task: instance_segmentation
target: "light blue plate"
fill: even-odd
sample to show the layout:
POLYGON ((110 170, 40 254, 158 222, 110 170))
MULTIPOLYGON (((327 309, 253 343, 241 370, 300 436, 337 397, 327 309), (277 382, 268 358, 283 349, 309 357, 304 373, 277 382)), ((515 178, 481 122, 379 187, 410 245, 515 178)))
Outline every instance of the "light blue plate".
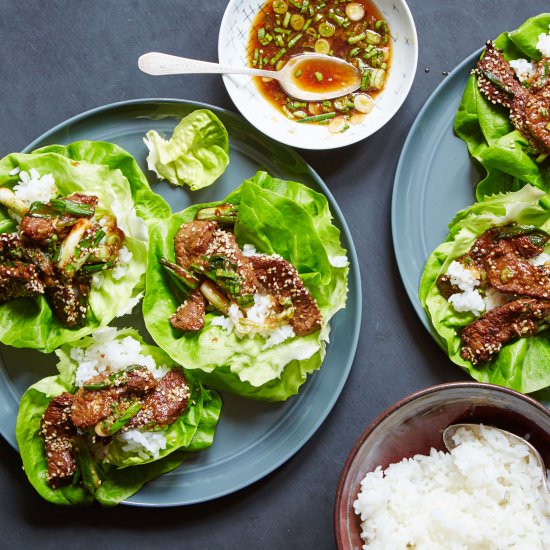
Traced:
POLYGON ((418 115, 407 137, 400 158, 395 176, 392 200, 391 219, 394 249, 400 273, 407 293, 417 314, 427 329, 432 332, 431 324, 421 305, 418 294, 420 279, 429 255, 447 237, 449 224, 457 212, 475 201, 473 186, 478 177, 464 142, 453 133, 453 123, 470 71, 481 54, 481 49, 463 61, 435 90, 418 115))
MULTIPOLYGON (((161 183, 152 185, 171 205, 176 212, 193 203, 220 200, 243 181, 262 168, 277 177, 299 181, 325 194, 328 199, 350 261, 349 295, 346 309, 337 313, 331 322, 331 337, 323 367, 308 380, 299 394, 284 403, 274 404, 250 401, 224 393, 224 405, 214 444, 210 449, 192 455, 182 467, 153 481, 125 503, 144 506, 172 506, 202 502, 234 492, 258 480, 280 466, 301 448, 315 432, 332 409, 347 379, 356 350, 361 318, 361 290, 357 256, 348 227, 338 206, 325 184, 301 157, 291 149, 265 137, 238 115, 209 105, 176 100, 152 99, 123 102, 97 108, 70 119, 49 131, 27 146, 26 151, 54 143, 64 144, 83 139, 109 141, 120 145, 135 157, 146 174, 145 158, 147 151, 141 139, 150 128, 169 135, 181 117, 198 108, 209 108, 219 116, 228 130, 230 138, 230 164, 226 172, 214 186, 193 193, 161 183)), ((38 379, 55 373, 55 356, 0 346, 0 433, 16 448, 15 421, 20 397, 27 387, 38 379)), ((126 316, 116 324, 136 326, 146 336, 143 320, 140 316, 126 316)))

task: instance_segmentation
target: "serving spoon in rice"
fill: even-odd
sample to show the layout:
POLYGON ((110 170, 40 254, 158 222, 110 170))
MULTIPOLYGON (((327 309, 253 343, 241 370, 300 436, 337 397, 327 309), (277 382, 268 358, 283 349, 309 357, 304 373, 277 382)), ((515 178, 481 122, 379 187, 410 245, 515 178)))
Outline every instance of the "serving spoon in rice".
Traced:
POLYGON ((484 432, 497 432, 503 435, 507 438, 511 445, 516 444, 522 445, 528 450, 529 454, 541 469, 542 485, 548 499, 550 499, 550 490, 548 486, 547 470, 543 459, 538 450, 529 442, 524 438, 505 430, 491 426, 481 424, 467 423, 458 423, 450 425, 443 431, 442 435, 443 441, 447 449, 451 451, 455 448, 460 445, 460 442, 455 442, 454 437, 459 429, 465 428, 470 431, 477 439, 482 439, 484 432))

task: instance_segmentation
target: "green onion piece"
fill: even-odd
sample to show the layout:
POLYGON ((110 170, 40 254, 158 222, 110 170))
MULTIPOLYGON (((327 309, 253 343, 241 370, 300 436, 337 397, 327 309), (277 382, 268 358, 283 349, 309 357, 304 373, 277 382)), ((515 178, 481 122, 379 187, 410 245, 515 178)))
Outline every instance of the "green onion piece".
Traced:
POLYGON ((288 48, 292 48, 301 38, 303 36, 302 33, 300 33, 296 35, 290 40, 289 39, 288 45, 287 43, 288 48))
POLYGON ((350 36, 347 41, 351 45, 355 44, 365 39, 367 35, 366 31, 359 34, 350 36))
POLYGON ((254 51, 252 65, 255 66, 257 65, 258 61, 259 53, 258 48, 255 48, 254 51))
POLYGON ((114 413, 96 424, 95 429, 96 434, 101 437, 108 437, 113 435, 122 429, 143 407, 143 403, 139 401, 134 401, 121 413, 114 413))
POLYGON ((290 25, 294 30, 298 31, 302 29, 305 23, 305 19, 302 15, 298 14, 293 14, 291 17, 290 21, 290 25))
POLYGON ((74 437, 72 440, 75 452, 75 456, 82 478, 82 483, 85 489, 92 495, 94 495, 101 485, 102 481, 98 471, 97 465, 93 459, 86 443, 82 437, 74 437))
POLYGON ((257 30, 257 37, 260 41, 264 39, 265 35, 265 29, 262 27, 257 30))
POLYGON ((329 37, 333 36, 335 32, 335 28, 333 24, 330 23, 325 21, 321 23, 318 27, 319 34, 324 37, 329 37))
POLYGON ((350 58, 351 57, 355 57, 359 54, 360 50, 360 48, 358 47, 354 47, 356 48, 351 49, 348 54, 350 58))
POLYGON ((294 75, 296 78, 300 78, 302 74, 302 71, 301 70, 297 70, 294 75))
POLYGON ((49 204, 50 204, 53 210, 62 214, 70 214, 76 216, 87 216, 85 217, 93 216, 95 209, 88 204, 76 202, 69 199, 52 199, 49 204))
POLYGON ((371 70, 367 70, 362 73, 360 88, 362 90, 366 90, 368 87, 370 83, 371 77, 371 70))
POLYGON ((328 13, 328 17, 334 21, 337 25, 341 27, 345 27, 349 26, 349 20, 348 20, 344 17, 336 13, 331 9, 328 13))
POLYGON ((246 294, 248 295, 238 296, 236 299, 238 305, 243 308, 249 307, 253 305, 254 303, 254 296, 251 294, 246 294))
POLYGON ((323 74, 321 72, 317 71, 314 74, 315 77, 318 82, 319 80, 319 82, 323 80, 323 74))
POLYGON ((330 53, 330 43, 324 38, 318 38, 315 43, 314 48, 317 53, 326 54, 330 53))
POLYGON ((195 216, 195 220, 212 221, 217 221, 223 223, 235 223, 238 215, 238 206, 227 203, 212 207, 208 207, 198 210, 195 216))
POLYGON ((366 35, 365 40, 366 38, 367 43, 376 45, 381 43, 382 39, 381 35, 369 29, 369 30, 366 31, 366 35))
POLYGON ((159 258, 159 262, 170 279, 180 291, 186 295, 191 290, 196 289, 200 281, 197 277, 182 267, 174 263, 169 261, 164 257, 159 258))
POLYGON ((213 282, 207 280, 202 283, 200 287, 201 292, 208 302, 212 305, 218 310, 227 315, 230 303, 220 290, 216 286, 213 282))
POLYGON ((295 7, 299 9, 301 9, 302 5, 300 1, 299 3, 297 0, 288 0, 289 3, 295 7))
POLYGON ((286 2, 282 0, 273 0, 272 5, 273 11, 277 14, 286 14, 288 10, 288 6, 286 2))
POLYGON ((285 14, 285 16, 283 22, 283 27, 287 28, 289 24, 291 17, 290 11, 289 13, 288 10, 285 14))
POLYGON ((302 30, 305 31, 309 28, 312 22, 312 19, 310 18, 308 19, 307 19, 302 30))
POLYGON ((325 113, 302 118, 297 120, 297 122, 301 123, 310 122, 320 122, 328 120, 333 118, 336 116, 336 112, 332 112, 328 113, 325 113))
POLYGON ((269 60, 270 64, 274 65, 287 51, 287 49, 286 48, 282 48, 269 60))

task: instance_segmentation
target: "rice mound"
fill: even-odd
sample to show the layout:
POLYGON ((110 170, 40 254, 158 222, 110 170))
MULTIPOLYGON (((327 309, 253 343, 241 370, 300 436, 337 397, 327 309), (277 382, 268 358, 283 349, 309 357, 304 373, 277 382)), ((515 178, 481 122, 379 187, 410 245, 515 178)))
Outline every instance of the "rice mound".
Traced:
POLYGON ((379 467, 365 476, 361 483, 361 490, 354 504, 355 513, 361 517, 362 536, 364 549, 494 549, 550 549, 550 499, 545 498, 541 481, 540 468, 521 443, 513 444, 502 434, 482 429, 482 437, 478 440, 469 430, 462 428, 453 439, 458 445, 450 454, 431 448, 429 456, 419 455, 391 465, 384 471, 379 467))

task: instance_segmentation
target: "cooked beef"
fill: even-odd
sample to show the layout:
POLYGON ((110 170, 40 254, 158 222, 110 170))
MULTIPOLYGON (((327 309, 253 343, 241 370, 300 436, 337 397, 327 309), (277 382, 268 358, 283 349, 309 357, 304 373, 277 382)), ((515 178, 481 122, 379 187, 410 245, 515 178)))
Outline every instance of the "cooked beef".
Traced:
POLYGON ((177 308, 176 313, 171 316, 169 320, 174 329, 185 331, 196 331, 200 330, 204 327, 205 309, 205 300, 200 290, 196 289, 190 293, 186 301, 177 308))
POLYGON ((68 232, 68 227, 64 227, 62 233, 58 230, 55 223, 56 219, 55 218, 49 219, 47 218, 37 217, 27 214, 21 218, 20 228, 21 234, 25 237, 35 242, 35 243, 44 244, 55 235, 59 235, 63 239, 68 232))
POLYGON ((174 242, 176 262, 185 269, 189 269, 190 264, 196 264, 205 268, 209 269, 209 258, 222 258, 226 263, 224 269, 237 273, 239 287, 238 294, 242 296, 252 294, 258 291, 258 282, 250 262, 239 247, 233 234, 220 228, 216 221, 204 221, 196 220, 182 225, 176 234, 174 242))
POLYGON ((257 277, 260 283, 282 304, 290 298, 294 311, 294 315, 289 321, 297 336, 305 336, 321 329, 322 321, 321 314, 315 300, 303 283, 294 266, 282 258, 270 256, 257 255, 249 258, 254 268, 257 277))
POLYGON ((7 261, 19 259, 20 260, 24 259, 24 254, 23 243, 17 233, 0 233, 0 261, 7 261))
POLYGON ((461 356, 475 365, 487 361, 500 351, 501 347, 514 338, 528 336, 534 333, 539 325, 550 315, 550 300, 541 300, 533 298, 520 298, 493 309, 463 329, 461 335, 462 343, 461 356))
POLYGON ((47 288, 46 295, 49 304, 56 317, 67 327, 72 328, 82 325, 85 321, 87 315, 88 305, 88 297, 91 287, 89 278, 80 276, 77 276, 70 280, 67 279, 59 280, 52 286, 47 288))
POLYGON ((490 286, 501 292, 538 298, 550 298, 550 273, 543 267, 533 265, 526 259, 518 254, 518 241, 528 239, 502 239, 495 243, 491 248, 486 260, 486 266, 487 280, 490 286))
POLYGON ((550 152, 550 79, 548 75, 550 60, 546 58, 538 62, 535 76, 532 80, 532 86, 526 87, 519 82, 513 70, 498 49, 489 41, 486 46, 484 55, 477 65, 476 72, 480 91, 494 104, 510 109, 510 121, 529 142, 536 151, 544 153, 550 152))
POLYGON ((76 434, 76 430, 71 420, 71 409, 73 401, 73 396, 65 392, 51 400, 42 417, 40 430, 44 443, 47 468, 46 478, 50 486, 54 489, 70 483, 76 471, 76 463, 71 438, 76 434))
POLYGON ((4 264, 0 264, 0 303, 18 298, 36 296, 44 293, 44 286, 38 276, 38 273, 33 264, 26 264, 19 261, 15 261, 4 264))
POLYGON ((183 374, 182 370, 176 368, 169 371, 158 383, 155 389, 150 392, 145 396, 142 409, 129 421, 123 429, 129 429, 141 427, 157 428, 172 424, 179 418, 186 408, 189 396, 189 388, 183 374))
POLYGON ((67 200, 82 204, 85 204, 93 208, 97 207, 98 201, 98 197, 94 195, 88 195, 76 192, 64 198, 67 200))
POLYGON ((74 425, 78 428, 84 430, 94 427, 97 423, 111 415, 124 396, 131 395, 142 395, 156 387, 157 381, 146 367, 137 367, 130 370, 122 371, 113 375, 102 375, 96 376, 86 382, 84 386, 105 386, 101 389, 87 389, 83 387, 78 390, 74 396, 74 401, 72 407, 72 417, 74 425))
POLYGON ((184 224, 180 227, 174 239, 175 256, 177 264, 188 270, 191 263, 204 264, 203 256, 205 255, 209 245, 213 239, 213 235, 218 226, 217 222, 213 221, 200 221, 196 220, 184 224))

